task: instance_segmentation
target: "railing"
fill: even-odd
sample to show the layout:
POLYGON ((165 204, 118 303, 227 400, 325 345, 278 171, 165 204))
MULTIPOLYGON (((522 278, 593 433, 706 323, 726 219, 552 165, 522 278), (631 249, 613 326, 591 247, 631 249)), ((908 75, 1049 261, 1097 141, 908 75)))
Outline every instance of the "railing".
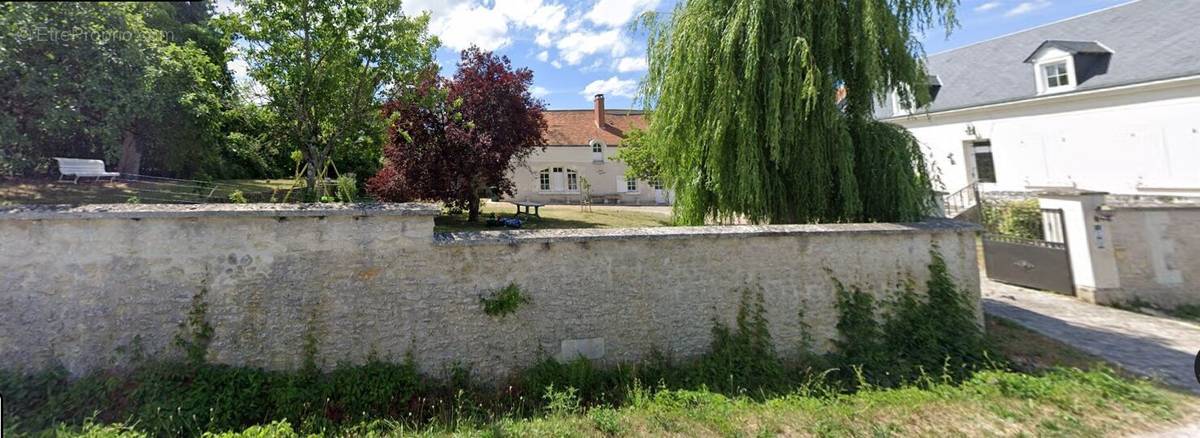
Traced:
MULTIPOLYGON (((133 174, 122 174, 115 180, 124 183, 130 195, 137 196, 140 200, 159 203, 185 203, 189 204, 230 202, 229 197, 234 191, 241 191, 244 198, 251 202, 282 202, 288 191, 286 187, 255 190, 246 186, 217 182, 181 179, 133 174)), ((315 181, 318 189, 332 193, 336 191, 336 181, 329 179, 315 181)), ((303 190, 302 186, 292 188, 295 190, 288 202, 297 202, 297 195, 303 190)))
POLYGON ((943 199, 944 210, 947 216, 953 218, 979 204, 979 196, 978 183, 973 181, 966 186, 953 193, 944 196, 943 199))
POLYGON ((983 239, 990 241, 1024 245, 1029 246, 1053 249, 1065 250, 1067 247, 1065 243, 1034 239, 991 233, 983 233, 983 239))

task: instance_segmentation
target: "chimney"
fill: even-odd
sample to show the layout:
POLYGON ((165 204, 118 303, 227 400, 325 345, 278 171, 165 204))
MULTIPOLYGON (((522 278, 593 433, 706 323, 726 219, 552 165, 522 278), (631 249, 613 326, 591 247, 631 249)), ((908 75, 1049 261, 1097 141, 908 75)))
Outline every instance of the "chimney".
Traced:
POLYGON ((596 94, 594 97, 594 117, 598 128, 604 129, 605 125, 605 119, 604 94, 596 94))

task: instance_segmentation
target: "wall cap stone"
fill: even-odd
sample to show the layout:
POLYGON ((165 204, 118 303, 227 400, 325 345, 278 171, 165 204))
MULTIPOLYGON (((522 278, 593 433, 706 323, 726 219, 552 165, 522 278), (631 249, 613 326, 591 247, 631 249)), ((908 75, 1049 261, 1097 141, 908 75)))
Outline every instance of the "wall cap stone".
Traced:
POLYGON ((244 204, 94 204, 78 206, 68 205, 21 205, 0 207, 0 220, 47 220, 179 218, 282 217, 368 216, 435 216, 441 211, 436 205, 421 203, 355 203, 351 204, 331 203, 288 204, 269 203, 244 204))
POLYGON ((1107 203, 1101 206, 1101 210, 1106 211, 1133 210, 1200 210, 1200 204, 1168 204, 1146 203, 1107 203))
POLYGON ((690 239, 699 237, 736 238, 817 234, 924 234, 977 232, 983 230, 979 225, 967 222, 944 219, 930 219, 917 223, 880 223, 765 225, 702 226, 589 229, 507 230, 503 231, 441 232, 434 234, 435 244, 447 246, 568 242, 614 240, 659 240, 690 239))

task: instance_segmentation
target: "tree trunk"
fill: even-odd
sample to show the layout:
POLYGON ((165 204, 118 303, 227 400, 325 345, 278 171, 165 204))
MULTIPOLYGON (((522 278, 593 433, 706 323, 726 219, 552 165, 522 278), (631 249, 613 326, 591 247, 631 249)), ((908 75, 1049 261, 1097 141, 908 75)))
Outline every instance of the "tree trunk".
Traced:
POLYGON ((140 173, 140 163, 142 155, 139 149, 136 134, 131 130, 124 130, 123 135, 121 153, 118 164, 118 172, 125 174, 131 174, 135 175, 140 173))
POLYGON ((480 199, 478 195, 478 190, 473 190, 473 196, 470 197, 469 202, 469 211, 468 222, 477 222, 479 218, 480 214, 480 199))
POLYGON ((308 149, 309 153, 306 154, 307 164, 305 175, 306 183, 306 191, 309 201, 319 201, 320 195, 317 191, 317 187, 318 163, 323 160, 317 156, 319 152, 310 147, 308 149))

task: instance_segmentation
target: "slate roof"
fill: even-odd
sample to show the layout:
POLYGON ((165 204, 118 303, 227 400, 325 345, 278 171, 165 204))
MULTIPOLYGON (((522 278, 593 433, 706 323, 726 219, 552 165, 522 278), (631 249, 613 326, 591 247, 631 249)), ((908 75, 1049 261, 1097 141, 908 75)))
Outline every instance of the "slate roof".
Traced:
MULTIPOLYGON (((1073 91, 1064 94, 1187 76, 1200 75, 1200 0, 1140 0, 929 56, 927 63, 930 75, 937 75, 942 85, 928 111, 934 112, 1028 99, 1038 96, 1033 66, 1023 62, 1043 44, 1050 42, 1065 43, 1076 49, 1094 50, 1090 43, 1095 43, 1111 50, 1106 71, 1088 78, 1073 91)), ((875 110, 878 118, 888 118, 893 111, 890 102, 875 110)))
POLYGON ((1098 42, 1094 41, 1078 41, 1050 40, 1044 42, 1035 49, 1023 62, 1029 63, 1034 61, 1037 54, 1045 48, 1055 48, 1073 55, 1078 54, 1111 54, 1111 51, 1098 42))
POLYGON ((632 110, 618 110, 610 109, 605 111, 605 118, 606 122, 604 130, 596 126, 593 109, 580 109, 578 110, 549 110, 543 113, 548 124, 547 137, 547 146, 588 146, 592 139, 598 139, 610 146, 618 145, 625 136, 626 132, 633 128, 646 128, 643 112, 632 110))

